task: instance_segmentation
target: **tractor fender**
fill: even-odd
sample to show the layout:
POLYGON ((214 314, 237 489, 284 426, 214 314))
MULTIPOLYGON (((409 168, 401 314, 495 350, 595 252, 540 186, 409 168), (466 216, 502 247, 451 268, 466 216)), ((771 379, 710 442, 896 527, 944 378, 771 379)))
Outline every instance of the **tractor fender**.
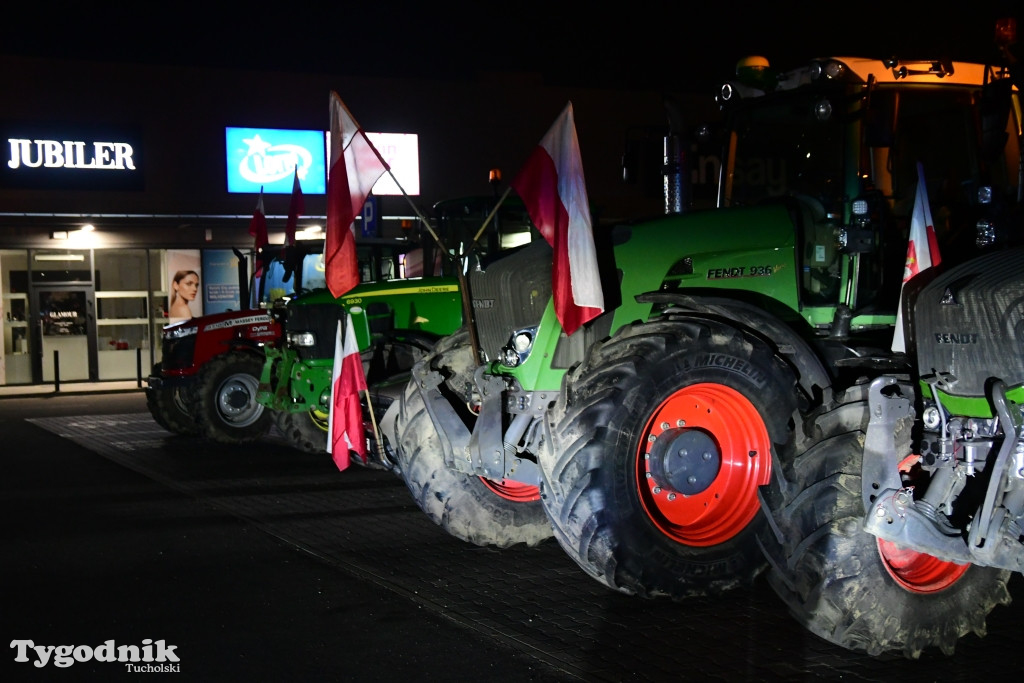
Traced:
POLYGON ((656 291, 635 296, 639 303, 667 304, 672 307, 667 311, 676 314, 694 313, 718 319, 751 334, 767 343, 794 368, 800 387, 815 404, 820 402, 820 397, 826 389, 832 385, 832 376, 813 347, 791 327, 775 316, 750 303, 724 297, 696 296, 680 292, 656 291))

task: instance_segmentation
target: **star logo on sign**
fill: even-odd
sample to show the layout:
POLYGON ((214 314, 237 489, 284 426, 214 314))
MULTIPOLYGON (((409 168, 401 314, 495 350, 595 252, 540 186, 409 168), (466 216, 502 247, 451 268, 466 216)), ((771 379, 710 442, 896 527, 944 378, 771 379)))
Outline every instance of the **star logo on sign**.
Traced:
POLYGON ((252 138, 242 140, 249 146, 247 155, 264 155, 269 147, 271 147, 270 143, 262 140, 258 133, 252 138))

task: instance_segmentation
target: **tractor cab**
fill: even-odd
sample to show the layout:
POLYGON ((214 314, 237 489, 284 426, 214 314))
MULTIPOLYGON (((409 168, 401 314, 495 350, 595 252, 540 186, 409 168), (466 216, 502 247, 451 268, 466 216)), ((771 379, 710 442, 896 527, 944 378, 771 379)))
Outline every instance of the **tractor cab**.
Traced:
POLYGON ((1012 203, 1020 190, 1020 100, 1006 69, 979 64, 944 61, 908 62, 845 57, 816 60, 792 71, 776 72, 762 59, 741 61, 734 79, 721 85, 717 98, 727 121, 718 206, 731 207, 780 202, 788 206, 798 233, 800 301, 807 320, 818 327, 831 325, 836 305, 847 308, 869 326, 876 315, 893 314, 898 303, 911 216, 920 177, 924 181, 942 258, 963 261, 983 246, 995 227, 979 227, 1001 204, 1012 203))

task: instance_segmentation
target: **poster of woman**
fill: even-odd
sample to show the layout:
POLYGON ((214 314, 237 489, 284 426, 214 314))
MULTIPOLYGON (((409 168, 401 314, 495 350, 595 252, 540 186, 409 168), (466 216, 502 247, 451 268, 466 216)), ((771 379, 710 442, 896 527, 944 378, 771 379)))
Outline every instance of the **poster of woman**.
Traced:
POLYGON ((203 315, 203 298, 199 296, 201 281, 200 254, 199 250, 166 250, 166 271, 168 278, 168 294, 167 315, 169 324, 203 315))

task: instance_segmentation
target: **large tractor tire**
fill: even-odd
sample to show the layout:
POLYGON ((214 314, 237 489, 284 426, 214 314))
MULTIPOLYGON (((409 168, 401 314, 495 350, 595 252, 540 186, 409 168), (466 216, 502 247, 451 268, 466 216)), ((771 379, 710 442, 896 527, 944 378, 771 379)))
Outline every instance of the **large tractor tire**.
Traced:
POLYGON ((951 655, 958 639, 969 632, 984 636, 986 615, 997 605, 1011 602, 1006 585, 1011 572, 974 565, 959 565, 883 541, 863 530, 865 511, 862 489, 862 467, 868 414, 867 387, 855 387, 817 411, 810 418, 796 449, 797 455, 792 464, 777 466, 766 499, 777 533, 766 530, 763 547, 770 562, 769 583, 799 621, 815 635, 845 648, 877 655, 895 651, 915 660, 925 648, 936 647, 951 655))
MULTIPOLYGON (((190 388, 186 386, 173 386, 165 383, 159 388, 147 387, 146 392, 147 407, 155 421, 163 428, 175 434, 191 436, 199 433, 199 427, 193 418, 191 412, 192 397, 190 388)), ((152 376, 161 377, 161 363, 156 363, 153 367, 152 376)))
POLYGON ((194 416, 204 436, 216 442, 224 444, 242 444, 252 442, 266 435, 271 425, 271 414, 255 400, 263 363, 257 355, 243 351, 232 351, 210 359, 201 370, 197 380, 194 416))
POLYGON ((539 459, 543 476, 543 502, 561 547, 590 575, 611 589, 644 597, 669 596, 674 599, 717 593, 751 582, 766 566, 756 538, 765 521, 759 505, 758 487, 769 481, 773 451, 783 455, 790 448, 797 393, 794 372, 765 344, 721 323, 691 318, 630 325, 591 349, 585 362, 566 374, 558 401, 548 413, 548 432, 539 459))
POLYGON ((278 429, 291 446, 303 452, 310 453, 326 453, 329 414, 316 408, 298 412, 278 411, 275 415, 275 422, 278 429))
MULTIPOLYGON (((509 547, 517 544, 536 545, 551 537, 552 531, 543 510, 538 487, 509 480, 496 481, 450 469, 444 460, 440 437, 426 410, 424 394, 410 381, 400 398, 396 426, 399 441, 398 458, 400 472, 415 501, 428 517, 454 537, 479 546, 509 547)), ((449 386, 458 397, 465 385, 457 377, 465 378, 464 369, 472 367, 472 355, 467 334, 464 330, 439 342, 434 352, 423 361, 450 375, 449 386)))

